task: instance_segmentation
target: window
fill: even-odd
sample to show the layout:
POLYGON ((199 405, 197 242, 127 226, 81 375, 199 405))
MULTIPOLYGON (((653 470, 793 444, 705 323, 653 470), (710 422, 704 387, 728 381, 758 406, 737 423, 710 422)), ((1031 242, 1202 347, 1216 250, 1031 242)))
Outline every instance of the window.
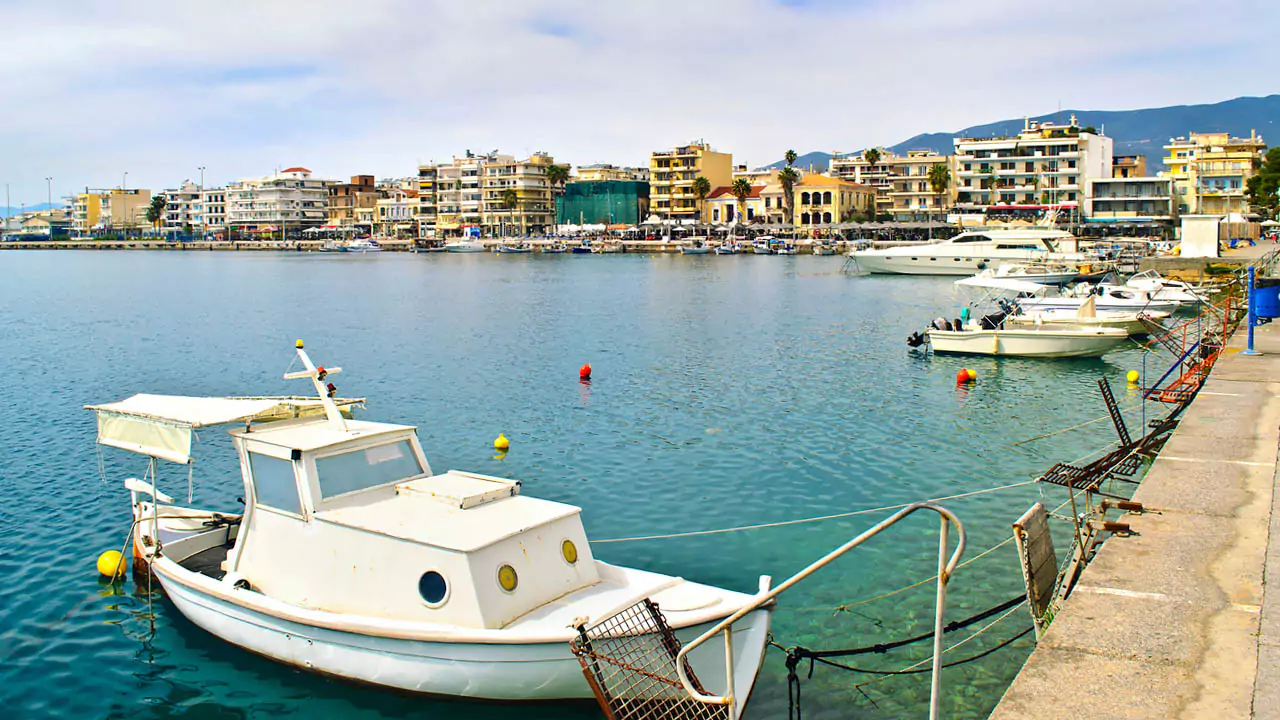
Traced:
POLYGON ((329 498, 348 493, 388 484, 421 475, 423 471, 408 439, 396 442, 316 459, 317 478, 322 498, 329 498))
POLYGON ((249 461, 256 503, 269 507, 301 515, 301 504, 298 494, 293 464, 290 460, 282 459, 250 452, 249 461))
POLYGON ((830 191, 823 192, 823 204, 830 204, 832 201, 832 195, 830 191))

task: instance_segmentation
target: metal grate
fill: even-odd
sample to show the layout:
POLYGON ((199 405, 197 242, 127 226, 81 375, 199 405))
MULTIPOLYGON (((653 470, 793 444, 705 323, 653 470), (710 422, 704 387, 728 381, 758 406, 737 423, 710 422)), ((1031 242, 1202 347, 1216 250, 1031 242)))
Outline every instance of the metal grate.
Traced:
MULTIPOLYGON (((647 598, 588 630, 579 625, 579 634, 570 646, 582 665, 583 671, 605 714, 611 720, 729 720, 730 706, 705 704, 696 700, 686 692, 677 675, 675 662, 681 646, 656 604, 647 598)), ((693 686, 701 693, 706 694, 692 668, 686 665, 686 672, 693 686)))

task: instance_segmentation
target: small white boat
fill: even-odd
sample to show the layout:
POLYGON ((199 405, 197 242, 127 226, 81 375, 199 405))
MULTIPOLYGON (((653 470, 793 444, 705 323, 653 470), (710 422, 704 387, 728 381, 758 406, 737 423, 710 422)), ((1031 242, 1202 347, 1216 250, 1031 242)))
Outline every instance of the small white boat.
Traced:
POLYGON ((527 254, 532 252, 532 245, 527 242, 522 242, 510 245, 505 244, 497 247, 496 252, 500 254, 527 254))
POLYGON ((984 270, 977 275, 1022 280, 1045 285, 1062 286, 1074 280, 1079 274, 1075 268, 1066 265, 1049 263, 1001 263, 997 268, 984 270))
POLYGON ((736 242, 727 242, 720 245, 715 248, 714 253, 718 255, 732 255, 740 253, 742 249, 741 245, 736 242))
POLYGON ((799 249, 797 245, 791 242, 785 242, 774 246, 774 254, 781 255, 799 255, 799 249))
POLYGON ((383 248, 376 242, 368 238, 357 238, 343 242, 340 246, 341 252, 352 253, 364 253, 381 252, 383 248))
POLYGON ((132 506, 135 567, 151 572, 175 607, 197 626, 230 643, 296 668, 409 692, 509 701, 554 700, 594 697, 569 641, 629 608, 657 606, 680 642, 687 643, 733 615, 730 640, 684 649, 705 690, 736 697, 729 719, 737 718, 750 693, 766 647, 774 594, 763 576, 757 594, 746 594, 656 573, 610 565, 595 559, 577 507, 524 495, 518 481, 459 471, 433 472, 412 426, 352 419, 352 412, 364 399, 338 400, 331 380, 341 369, 315 366, 298 341, 297 354, 302 370, 283 377, 312 381, 317 397, 199 397, 135 395, 122 401, 87 407, 97 413, 99 444, 149 456, 146 475, 124 481, 132 506), (196 428, 233 425, 230 436, 240 462, 245 508, 240 516, 180 505, 156 487, 158 460, 188 465, 196 428))
POLYGON ((541 247, 541 253, 554 254, 561 254, 566 253, 567 249, 564 243, 559 241, 555 241, 541 247))
POLYGON ((476 240, 455 240, 444 245, 444 251, 452 253, 475 253, 484 252, 485 248, 483 242, 476 240))
POLYGON ((1053 296, 1047 293, 1039 297, 1023 297, 1018 300, 1018 304, 1026 311, 1059 310, 1077 311, 1088 301, 1093 300, 1097 311, 1113 311, 1130 312, 1175 313, 1181 305, 1179 301, 1155 299, 1150 292, 1135 287, 1107 284, 1098 285, 1080 284, 1064 295, 1053 296))
POLYGON ((692 237, 688 239, 688 244, 681 245, 679 249, 680 253, 686 255, 700 255, 709 254, 712 250, 711 246, 706 242, 706 238, 702 237, 692 237))
POLYGON ((818 256, 831 256, 837 254, 837 250, 833 245, 826 243, 816 243, 811 246, 812 254, 818 256))
POLYGON ((1007 326, 1041 326, 1045 324, 1062 325, 1081 327, 1107 327, 1124 329, 1129 335, 1147 335, 1150 331, 1144 320, 1159 322, 1171 316, 1168 312, 1157 312, 1096 311, 1096 303, 1087 302, 1077 311, 1064 310, 1038 310, 1033 312, 1008 315, 1003 322, 1007 326))
POLYGON ((771 236, 759 236, 752 244, 753 253, 757 255, 774 255, 773 242, 775 238, 771 236))
POLYGON ((976 325, 969 325, 958 331, 929 328, 926 334, 933 351, 939 353, 1035 358, 1097 357, 1125 346, 1129 341, 1129 332, 1119 328, 1098 327, 1090 328, 1064 324, 1045 323, 1041 325, 1005 327, 985 330, 976 325))
POLYGON ((1156 270, 1148 270, 1132 276, 1125 281, 1125 286, 1139 289, 1151 294, 1157 301, 1173 301, 1191 305, 1208 302, 1207 296, 1197 288, 1188 283, 1164 278, 1156 270))

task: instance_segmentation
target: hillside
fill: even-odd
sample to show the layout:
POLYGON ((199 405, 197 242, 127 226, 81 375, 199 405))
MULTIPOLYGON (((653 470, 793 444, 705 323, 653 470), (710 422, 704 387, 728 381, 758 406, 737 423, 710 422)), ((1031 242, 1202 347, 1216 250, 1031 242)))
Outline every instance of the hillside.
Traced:
MULTIPOLYGON (((1065 122, 1073 113, 1081 126, 1094 126, 1113 138, 1115 155, 1138 154, 1147 156, 1149 172, 1155 173, 1162 169, 1163 146, 1172 137, 1185 136, 1192 131, 1202 132, 1223 131, 1239 136, 1248 136, 1254 129, 1265 138, 1280 142, 1280 94, 1261 97, 1242 97, 1217 103, 1118 111, 1065 109, 1059 112, 1030 116, 1035 119, 1065 122)), ((965 128, 952 133, 938 132, 921 134, 886 148, 898 154, 910 150, 930 149, 946 155, 954 151, 953 139, 957 137, 988 137, 1017 134, 1024 126, 1024 118, 1015 118, 965 128)), ((801 157, 820 157, 824 169, 830 157, 828 153, 812 152, 801 157)), ((769 167, 782 166, 777 162, 769 167)))

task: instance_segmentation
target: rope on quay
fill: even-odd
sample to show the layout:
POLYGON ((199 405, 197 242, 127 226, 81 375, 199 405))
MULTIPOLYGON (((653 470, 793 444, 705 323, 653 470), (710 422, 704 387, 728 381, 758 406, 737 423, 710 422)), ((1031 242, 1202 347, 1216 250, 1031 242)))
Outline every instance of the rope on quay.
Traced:
MULTIPOLYGON (((653 535, 592 540, 591 544, 599 544, 644 541, 702 536, 796 525, 831 520, 902 509, 915 503, 909 502, 894 505, 861 509, 843 513, 774 522, 724 528, 653 535)), ((1033 484, 1037 480, 1028 480, 1001 486, 930 499, 924 502, 939 502, 981 495, 1033 484)))

